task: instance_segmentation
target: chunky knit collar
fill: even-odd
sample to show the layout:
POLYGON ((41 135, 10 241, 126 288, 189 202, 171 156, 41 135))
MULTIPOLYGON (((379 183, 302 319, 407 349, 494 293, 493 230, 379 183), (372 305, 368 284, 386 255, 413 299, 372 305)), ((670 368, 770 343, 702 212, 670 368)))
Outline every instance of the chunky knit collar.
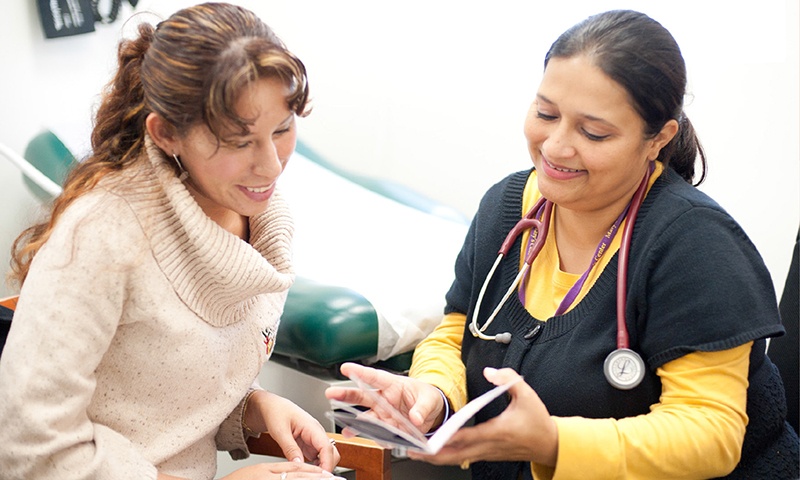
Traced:
POLYGON ((272 198, 266 211, 250 219, 250 244, 244 241, 222 228, 205 214, 180 180, 176 177, 163 152, 146 136, 146 152, 149 161, 141 162, 127 172, 117 181, 111 181, 105 186, 112 192, 125 198, 136 215, 149 242, 152 253, 158 265, 173 286, 175 292, 188 307, 209 324, 219 327, 234 323, 243 318, 255 304, 255 295, 284 292, 293 284, 294 273, 291 261, 291 242, 293 234, 293 225, 287 204, 278 192, 272 198))

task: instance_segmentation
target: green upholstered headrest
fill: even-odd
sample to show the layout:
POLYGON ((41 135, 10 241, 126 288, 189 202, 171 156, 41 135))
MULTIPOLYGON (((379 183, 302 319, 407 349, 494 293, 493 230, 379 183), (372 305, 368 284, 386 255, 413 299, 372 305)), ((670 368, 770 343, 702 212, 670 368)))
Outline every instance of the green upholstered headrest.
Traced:
MULTIPOLYGON (((74 156, 64 144, 53 132, 46 130, 33 137, 27 146, 24 155, 25 159, 49 178, 59 185, 63 185, 64 180, 68 172, 76 163, 74 156)), ((31 191, 41 200, 48 201, 52 199, 51 195, 46 192, 28 178, 24 176, 24 181, 31 191)))
POLYGON ((347 288, 318 283, 299 276, 289 291, 281 321, 275 352, 282 355, 303 360, 326 367, 347 361, 364 359, 376 355, 378 341, 378 319, 377 314, 371 303, 359 293, 347 288))

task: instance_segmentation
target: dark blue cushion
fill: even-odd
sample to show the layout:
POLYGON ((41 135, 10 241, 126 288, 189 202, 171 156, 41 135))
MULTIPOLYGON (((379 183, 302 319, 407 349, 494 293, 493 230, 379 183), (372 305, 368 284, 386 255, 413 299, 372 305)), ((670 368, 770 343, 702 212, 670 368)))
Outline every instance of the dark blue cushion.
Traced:
POLYGON ((5 344, 9 331, 14 311, 4 306, 0 306, 0 353, 2 353, 3 348, 5 344))

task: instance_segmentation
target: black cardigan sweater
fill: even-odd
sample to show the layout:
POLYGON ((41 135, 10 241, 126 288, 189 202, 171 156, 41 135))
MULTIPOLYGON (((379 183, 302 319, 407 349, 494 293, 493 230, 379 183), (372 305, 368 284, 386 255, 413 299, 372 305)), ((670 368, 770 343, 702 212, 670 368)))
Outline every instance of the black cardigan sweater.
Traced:
MULTIPOLYGON (((626 316, 631 348, 640 354, 648 367, 642 384, 627 392, 610 386, 603 374, 603 360, 616 346, 616 294, 617 263, 615 255, 585 297, 567 313, 544 322, 531 316, 513 294, 486 333, 512 332, 510 345, 476 339, 465 329, 461 354, 466 367, 469 398, 475 398, 492 387, 482 376, 483 366, 514 368, 535 389, 552 415, 594 418, 622 418, 648 413, 650 405, 658 402, 662 387, 655 368, 691 352, 729 349, 752 340, 747 407, 749 420, 740 464, 728 478, 798 478, 797 464, 798 438, 784 421, 786 409, 783 389, 777 370, 765 354, 765 338, 783 334, 772 280, 758 252, 739 225, 714 201, 682 179, 669 168, 653 184, 643 203, 634 227, 628 268, 626 316), (542 327, 531 339, 524 338, 537 323, 542 327)), ((523 189, 532 169, 511 175, 488 190, 472 223, 456 263, 456 278, 448 293, 446 313, 459 312, 471 318, 479 290, 506 235, 521 217, 523 189)), ((510 255, 503 260, 486 292, 479 317, 481 326, 518 273, 518 257, 510 255)), ((530 469, 521 463, 478 462, 472 465, 474 479, 516 479, 519 472, 530 479, 530 469)), ((503 397, 482 410, 475 418, 478 423, 498 415, 508 404, 503 397)), ((520 252, 521 235, 510 251, 520 252)))

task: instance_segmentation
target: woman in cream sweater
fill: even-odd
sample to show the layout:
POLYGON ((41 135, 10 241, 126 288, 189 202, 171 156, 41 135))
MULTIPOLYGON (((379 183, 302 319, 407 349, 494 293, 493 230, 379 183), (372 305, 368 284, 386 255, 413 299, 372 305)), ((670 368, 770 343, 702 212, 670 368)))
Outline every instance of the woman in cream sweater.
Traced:
POLYGON ((216 472, 216 450, 228 450, 235 459, 248 456, 246 437, 269 431, 291 461, 246 467, 231 474, 228 479, 330 478, 339 456, 319 423, 297 406, 260 388, 255 378, 272 351, 286 295, 294 277, 291 261, 292 221, 275 185, 296 145, 295 116, 305 114, 308 91, 305 68, 262 21, 246 9, 224 4, 205 4, 179 11, 156 27, 141 25, 136 39, 122 41, 118 51, 119 67, 99 106, 92 138, 92 155, 71 172, 48 220, 23 232, 14 245, 13 274, 21 286, 19 303, 0 365, 0 472, 2 479, 212 479, 216 472))

